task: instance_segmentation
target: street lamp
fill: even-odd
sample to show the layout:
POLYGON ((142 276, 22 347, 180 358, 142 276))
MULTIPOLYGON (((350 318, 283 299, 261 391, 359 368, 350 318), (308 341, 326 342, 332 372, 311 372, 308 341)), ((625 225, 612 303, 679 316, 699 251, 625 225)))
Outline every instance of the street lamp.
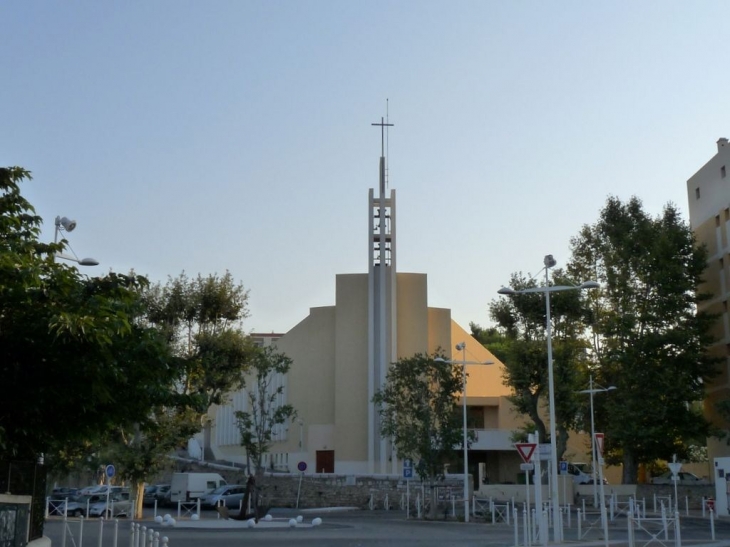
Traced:
POLYGON ((550 300, 550 293, 571 290, 579 290, 597 288, 601 285, 594 281, 586 281, 577 286, 549 286, 549 269, 555 266, 556 262, 552 255, 544 256, 545 286, 518 290, 507 287, 503 287, 497 292, 502 295, 512 296, 524 294, 541 293, 545 294, 546 308, 546 331, 548 358, 549 404, 551 459, 550 469, 552 478, 551 483, 551 492, 554 524, 554 540, 562 543, 562 518, 560 510, 559 495, 557 480, 558 476, 557 459, 556 432, 555 403, 551 329, 550 300))
POLYGON ((455 349, 462 351, 462 361, 447 360, 440 357, 438 357, 433 360, 450 364, 458 364, 462 365, 463 421, 463 451, 464 473, 464 494, 465 522, 469 522, 469 496, 468 473, 468 455, 467 432, 467 412, 466 389, 467 376, 466 371, 466 365, 485 365, 494 364, 493 361, 480 362, 474 361, 466 361, 466 342, 461 342, 455 346, 455 349))
MULTIPOLYGON (((72 220, 64 216, 64 217, 57 216, 55 220, 55 226, 54 243, 57 243, 59 232, 70 232, 74 230, 77 224, 75 220, 72 220)), ((87 258, 79 259, 69 244, 67 244, 73 255, 73 256, 62 253, 57 253, 53 256, 55 257, 75 262, 83 266, 95 266, 99 264, 99 262, 92 258, 87 258)))
POLYGON ((606 388, 596 385, 594 388, 592 373, 589 377, 589 389, 580 391, 577 393, 586 393, 590 395, 591 434, 591 443, 592 453, 591 457, 592 463, 592 469, 594 489, 594 506, 595 508, 598 504, 597 481, 596 468, 598 461, 596 450, 595 435, 594 415, 593 394, 611 391, 617 389, 616 386, 610 386, 606 388))

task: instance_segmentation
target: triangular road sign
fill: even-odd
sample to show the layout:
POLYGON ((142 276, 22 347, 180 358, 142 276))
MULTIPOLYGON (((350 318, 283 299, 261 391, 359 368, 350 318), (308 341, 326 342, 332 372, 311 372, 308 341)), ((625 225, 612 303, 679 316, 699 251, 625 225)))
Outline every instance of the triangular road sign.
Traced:
POLYGON ((520 456, 525 463, 529 463, 536 448, 537 444, 535 443, 515 443, 515 446, 520 456))

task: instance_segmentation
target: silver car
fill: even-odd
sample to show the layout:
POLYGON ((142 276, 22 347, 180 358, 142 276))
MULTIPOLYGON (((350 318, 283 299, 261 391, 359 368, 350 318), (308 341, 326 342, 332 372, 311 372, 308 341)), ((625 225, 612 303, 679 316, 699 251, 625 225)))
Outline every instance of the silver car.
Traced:
POLYGON ((128 516, 132 509, 129 497, 129 492, 120 492, 109 495, 108 501, 106 498, 89 506, 89 517, 97 517, 114 518, 120 516, 128 516))
POLYGON ((67 499, 65 507, 61 506, 58 508, 60 509, 59 514, 63 514, 64 509, 67 515, 72 517, 87 516, 87 509, 94 504, 105 500, 105 496, 97 495, 80 495, 78 496, 73 496, 67 499))
MULTIPOLYGON (((705 485, 709 484, 709 480, 698 477, 692 473, 679 471, 677 474, 677 485, 705 485)), ((674 480, 671 471, 669 471, 651 479, 651 483, 657 485, 670 485, 674 484, 674 480)))
POLYGON ((221 505, 231 508, 238 508, 243 498, 245 491, 245 485, 223 485, 209 492, 200 498, 201 507, 210 508, 214 508, 221 505))

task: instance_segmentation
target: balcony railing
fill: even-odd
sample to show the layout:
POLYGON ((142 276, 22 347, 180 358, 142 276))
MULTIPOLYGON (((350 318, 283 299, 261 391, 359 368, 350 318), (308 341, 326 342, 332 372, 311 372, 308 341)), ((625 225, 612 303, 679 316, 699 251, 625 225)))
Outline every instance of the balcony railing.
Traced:
POLYGON ((511 430, 495 429, 472 429, 476 434, 476 440, 470 444, 470 450, 515 450, 511 438, 513 433, 511 430))

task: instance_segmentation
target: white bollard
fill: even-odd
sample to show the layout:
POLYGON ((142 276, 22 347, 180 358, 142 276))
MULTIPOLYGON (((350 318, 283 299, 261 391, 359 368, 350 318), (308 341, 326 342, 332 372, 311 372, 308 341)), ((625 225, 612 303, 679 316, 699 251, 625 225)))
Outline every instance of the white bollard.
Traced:
POLYGON ((114 519, 114 524, 113 543, 113 547, 117 547, 118 541, 118 533, 119 521, 118 519, 114 519))
POLYGON ((714 511, 711 507, 709 510, 710 516, 711 537, 711 538, 714 542, 715 539, 715 535, 714 516, 714 511))
POLYGON ((105 518, 103 516, 99 518, 99 530, 98 547, 102 547, 103 537, 103 527, 105 518))
POLYGON ((581 511, 580 507, 577 511, 577 539, 579 542, 582 538, 582 532, 581 527, 582 529, 581 522, 581 511))

